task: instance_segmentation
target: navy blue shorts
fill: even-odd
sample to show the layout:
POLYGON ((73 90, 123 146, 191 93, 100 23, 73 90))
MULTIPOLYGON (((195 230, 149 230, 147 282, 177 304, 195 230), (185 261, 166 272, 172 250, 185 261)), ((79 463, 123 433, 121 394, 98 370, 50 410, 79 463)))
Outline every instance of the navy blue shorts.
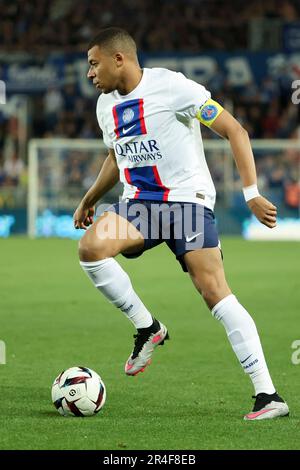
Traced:
POLYGON ((132 254, 122 254, 128 258, 135 258, 141 255, 144 251, 148 250, 165 242, 174 254, 185 272, 187 272, 187 268, 183 258, 184 253, 198 249, 217 247, 219 243, 218 233, 214 214, 212 210, 200 204, 185 202, 161 202, 145 200, 137 200, 132 199, 119 202, 108 207, 106 211, 114 212, 126 219, 136 227, 144 237, 144 246, 142 250, 132 254))

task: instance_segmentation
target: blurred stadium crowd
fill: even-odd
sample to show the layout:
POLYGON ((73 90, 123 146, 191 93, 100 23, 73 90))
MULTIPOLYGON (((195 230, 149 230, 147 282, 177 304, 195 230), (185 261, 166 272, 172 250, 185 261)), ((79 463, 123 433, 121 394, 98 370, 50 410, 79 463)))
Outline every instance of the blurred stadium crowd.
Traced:
POLYGON ((60 49, 65 52, 85 50, 86 44, 99 28, 114 24, 126 28, 135 38, 142 50, 150 52, 169 51, 197 52, 212 49, 229 50, 248 47, 248 25, 252 18, 277 18, 288 21, 294 21, 300 18, 300 5, 298 0, 270 0, 246 2, 242 0, 118 0, 117 5, 114 0, 90 0, 86 2, 79 0, 0 0, 1 21, 0 42, 6 50, 32 50, 37 53, 51 49, 60 49))
MULTIPOLYGON (((126 28, 135 38, 141 51, 153 53, 158 51, 196 53, 212 50, 232 51, 236 49, 247 49, 249 40, 248 27, 253 18, 269 18, 292 22, 300 20, 300 2, 296 0, 271 0, 246 2, 242 0, 221 1, 217 0, 118 0, 117 9, 115 0, 91 0, 87 2, 76 0, 37 1, 18 0, 12 1, 0 0, 1 21, 0 36, 0 53, 29 51, 45 58, 49 51, 58 50, 65 52, 86 51, 86 44, 101 27, 116 25, 126 28)), ((259 87, 254 83, 249 83, 245 86, 236 88, 229 85, 221 69, 204 85, 212 92, 213 98, 226 106, 247 130, 251 138, 269 138, 300 139, 300 109, 291 102, 291 81, 284 68, 277 81, 266 75, 259 87)), ((36 137, 100 138, 101 134, 95 116, 95 99, 81 96, 77 87, 70 82, 60 87, 50 87, 46 93, 31 96, 31 116, 30 135, 36 137)), ((0 187, 26 186, 26 161, 19 156, 20 134, 20 123, 16 117, 6 117, 0 114, 0 187)), ((284 191, 297 183, 300 162, 299 151, 279 155, 264 155, 259 158, 258 167, 261 185, 268 188, 281 187, 284 191)), ((90 169, 84 166, 84 156, 72 160, 67 170, 70 185, 87 185, 82 181, 90 181, 90 169)), ((218 163, 212 159, 210 164, 213 176, 218 183, 218 163)), ((217 138, 209 129, 202 128, 204 138, 217 138)), ((297 198, 286 198, 291 207, 299 205, 297 198)))

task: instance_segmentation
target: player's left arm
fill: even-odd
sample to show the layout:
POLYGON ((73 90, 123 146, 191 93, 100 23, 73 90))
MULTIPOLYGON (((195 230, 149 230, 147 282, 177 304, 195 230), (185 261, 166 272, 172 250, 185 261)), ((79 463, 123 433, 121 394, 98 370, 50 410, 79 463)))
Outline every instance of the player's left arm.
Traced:
POLYGON ((249 208, 259 221, 270 228, 276 227, 276 222, 277 208, 268 200, 259 194, 257 187, 257 179, 254 158, 248 133, 234 117, 220 105, 213 100, 209 99, 199 110, 197 114, 197 119, 203 124, 210 128, 220 136, 229 140, 237 167, 239 173, 243 184, 243 190, 245 198, 249 208))

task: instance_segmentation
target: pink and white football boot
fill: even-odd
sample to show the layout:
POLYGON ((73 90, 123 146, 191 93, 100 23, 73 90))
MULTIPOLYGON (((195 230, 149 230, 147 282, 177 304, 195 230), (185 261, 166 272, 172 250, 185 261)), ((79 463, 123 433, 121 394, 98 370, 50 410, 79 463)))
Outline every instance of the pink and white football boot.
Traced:
POLYGON ((270 419, 287 416, 289 415, 289 410, 288 406, 282 398, 275 392, 274 394, 260 393, 252 398, 256 398, 253 410, 245 416, 244 415, 244 420, 250 421, 259 420, 270 419))
POLYGON ((151 363, 151 357, 153 353, 155 348, 159 345, 163 345, 165 340, 169 339, 168 331, 165 325, 158 321, 159 320, 154 319, 153 323, 150 327, 146 328, 138 329, 136 334, 134 336, 135 339, 134 348, 125 365, 125 373, 129 376, 135 376, 140 372, 144 371, 145 367, 151 363))

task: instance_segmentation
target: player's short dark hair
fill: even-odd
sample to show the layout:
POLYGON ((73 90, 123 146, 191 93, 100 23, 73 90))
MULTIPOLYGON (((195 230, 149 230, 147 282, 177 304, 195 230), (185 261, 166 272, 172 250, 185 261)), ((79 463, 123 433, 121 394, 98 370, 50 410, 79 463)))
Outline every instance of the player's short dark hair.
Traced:
POLYGON ((137 51, 136 43, 131 35, 125 30, 121 28, 117 27, 110 27, 100 30, 98 33, 90 42, 88 45, 88 50, 95 46, 98 46, 106 49, 111 52, 116 52, 117 50, 132 53, 136 55, 137 51))

